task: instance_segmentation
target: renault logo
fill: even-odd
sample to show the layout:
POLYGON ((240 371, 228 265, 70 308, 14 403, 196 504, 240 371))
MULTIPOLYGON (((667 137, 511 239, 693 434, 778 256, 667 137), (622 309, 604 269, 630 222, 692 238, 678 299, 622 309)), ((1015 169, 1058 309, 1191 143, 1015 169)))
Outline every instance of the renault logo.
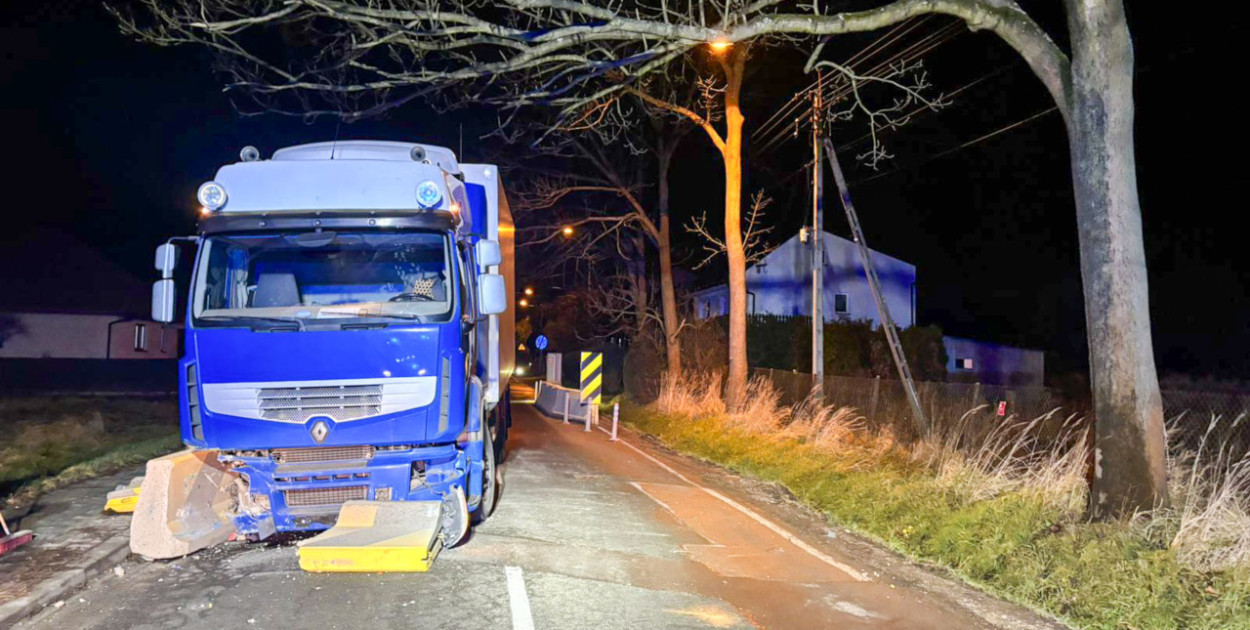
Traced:
POLYGON ((323 443, 329 432, 329 427, 326 422, 319 420, 313 424, 310 430, 310 434, 317 443, 323 443))

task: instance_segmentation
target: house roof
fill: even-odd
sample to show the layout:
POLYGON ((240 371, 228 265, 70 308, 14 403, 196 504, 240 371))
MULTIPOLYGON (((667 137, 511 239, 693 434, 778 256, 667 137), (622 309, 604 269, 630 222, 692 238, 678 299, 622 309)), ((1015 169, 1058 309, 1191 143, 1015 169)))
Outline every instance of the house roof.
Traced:
MULTIPOLYGON (((748 272, 759 264, 767 265, 769 257, 787 245, 799 239, 802 233, 796 233, 795 235, 773 248, 758 261, 747 268, 748 272)), ((727 286, 725 282, 695 291, 691 294, 698 297, 724 292, 727 286)), ((873 260, 889 259, 915 268, 914 264, 870 248, 873 260)), ((822 231, 821 238, 842 243, 849 246, 855 246, 854 242, 850 240, 827 231, 822 231)))
POLYGON ((150 307, 150 289, 146 283, 73 237, 56 229, 39 227, 6 234, 0 241, 0 311, 21 312, 101 313, 142 317, 150 307))

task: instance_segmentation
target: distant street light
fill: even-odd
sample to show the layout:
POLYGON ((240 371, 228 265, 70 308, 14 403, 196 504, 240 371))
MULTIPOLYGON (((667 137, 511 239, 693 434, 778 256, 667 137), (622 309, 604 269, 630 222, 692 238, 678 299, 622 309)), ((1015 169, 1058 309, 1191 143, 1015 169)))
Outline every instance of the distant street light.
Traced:
POLYGON ((520 307, 528 307, 530 302, 526 299, 522 298, 519 302, 520 307))
POLYGON ((530 287, 526 287, 524 290, 525 295, 530 296, 534 295, 534 289, 530 287))
POLYGON ((572 236, 574 232, 573 226, 565 226, 562 230, 563 235, 567 237, 572 236))
POLYGON ((714 54, 720 54, 728 50, 732 45, 733 43, 723 38, 719 38, 708 43, 714 54))

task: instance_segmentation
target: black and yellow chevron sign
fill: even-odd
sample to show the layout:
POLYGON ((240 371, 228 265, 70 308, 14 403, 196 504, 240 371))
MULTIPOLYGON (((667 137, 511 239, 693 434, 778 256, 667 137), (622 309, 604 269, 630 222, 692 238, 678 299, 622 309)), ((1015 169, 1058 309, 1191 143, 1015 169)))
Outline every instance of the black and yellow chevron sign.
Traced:
POLYGON ((581 352, 580 386, 580 399, 583 403, 588 401, 596 405, 601 404, 602 389, 603 353, 599 352, 581 352))

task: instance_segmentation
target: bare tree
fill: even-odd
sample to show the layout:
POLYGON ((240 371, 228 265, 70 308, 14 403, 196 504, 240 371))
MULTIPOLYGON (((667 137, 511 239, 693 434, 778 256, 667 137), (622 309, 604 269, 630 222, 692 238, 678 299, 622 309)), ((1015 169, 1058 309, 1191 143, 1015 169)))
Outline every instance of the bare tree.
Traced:
MULTIPOLYGON (((743 247, 746 263, 761 261, 767 253, 763 237, 772 231, 772 227, 762 223, 765 209, 774 201, 762 191, 758 191, 752 196, 743 231, 743 247)), ((693 218, 687 227, 687 231, 701 237, 704 242, 703 249, 705 257, 695 265, 695 269, 702 268, 727 251, 726 243, 709 227, 706 211, 693 218)))
MULTIPOLYGON (((624 228, 635 230, 644 238, 635 239, 626 258, 629 281, 639 309, 646 308, 648 278, 644 240, 653 244, 658 252, 661 316, 658 321, 662 328, 667 352, 667 369, 670 374, 680 374, 681 366, 679 333, 681 327, 673 278, 668 176, 675 151, 688 126, 645 108, 623 103, 619 96, 612 96, 586 106, 581 112, 560 122, 532 124, 530 134, 507 136, 514 143, 524 136, 531 148, 561 160, 558 171, 550 167, 531 180, 533 187, 520 193, 521 207, 546 208, 568 199, 590 195, 611 194, 626 203, 624 209, 600 204, 590 213, 598 227, 597 239, 624 228), (646 202, 651 180, 640 168, 652 160, 657 168, 655 206, 646 202)), ((639 310, 635 319, 641 328, 649 319, 639 310)), ((508 130, 502 129, 498 135, 508 135, 508 130)), ((556 232, 547 229, 548 237, 556 232)))
POLYGON ((720 71, 723 120, 717 123, 693 110, 652 96, 651 104, 685 116, 704 131, 722 155, 726 177, 724 238, 729 262, 730 326, 729 404, 737 405, 746 378, 745 267, 741 228, 742 128, 741 90, 749 51, 770 43, 800 44, 807 38, 873 31, 922 14, 947 14, 964 20, 970 28, 991 31, 1016 50, 1051 94, 1068 128, 1076 204, 1097 428, 1096 469, 1090 502, 1095 517, 1151 509, 1166 500, 1162 407, 1150 336, 1146 274, 1133 145, 1132 46, 1121 0, 1065 0, 1070 56, 1013 0, 893 0, 864 11, 835 11, 816 3, 733 0, 715 3, 693 0, 605 2, 601 0, 416 1, 402 4, 381 0, 142 0, 144 19, 119 13, 123 31, 155 44, 196 43, 220 52, 232 88, 276 109, 283 98, 321 99, 348 116, 374 112, 451 85, 468 92, 471 99, 508 108, 537 102, 572 113, 621 90, 646 99, 641 80, 662 73, 689 51, 703 48, 720 71), (314 53, 292 63, 265 57, 253 42, 279 27, 300 32, 314 53))

